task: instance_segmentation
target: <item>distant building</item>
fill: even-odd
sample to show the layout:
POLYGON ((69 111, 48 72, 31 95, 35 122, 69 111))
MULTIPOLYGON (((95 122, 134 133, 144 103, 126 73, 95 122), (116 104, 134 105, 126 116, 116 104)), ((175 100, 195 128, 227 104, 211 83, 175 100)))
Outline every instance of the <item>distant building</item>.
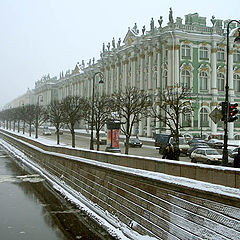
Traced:
MULTIPOLYGON (((226 65, 226 28, 227 24, 230 20, 225 21, 217 19, 213 16, 211 20, 212 26, 206 26, 206 17, 200 17, 197 13, 185 15, 185 22, 178 16, 174 22, 171 10, 169 16, 169 20, 166 26, 162 27, 163 18, 159 17, 158 24, 154 24, 154 19, 149 24, 150 28, 148 31, 144 26, 140 31, 136 23, 132 29, 129 28, 127 34, 121 43, 120 38, 116 44, 114 37, 111 44, 103 45, 100 59, 95 64, 94 59, 85 65, 84 61, 76 66, 72 72, 61 73, 59 78, 50 78, 37 82, 33 91, 35 104, 38 99, 38 95, 42 96, 44 104, 48 104, 54 99, 60 100, 69 95, 78 95, 87 97, 91 97, 92 91, 92 78, 93 72, 101 70, 104 74, 104 85, 94 85, 100 93, 112 94, 113 92, 123 90, 128 86, 134 86, 147 91, 154 96, 157 90, 162 90, 168 86, 173 86, 178 83, 187 86, 192 89, 193 95, 192 105, 194 106, 194 116, 189 114, 183 115, 181 119, 182 123, 185 127, 181 133, 199 134, 201 132, 211 134, 223 134, 223 123, 214 124, 209 117, 210 112, 221 102, 224 101, 225 93, 226 65)), ((230 36, 229 77, 229 101, 240 103, 240 45, 234 43, 230 36)), ((155 119, 150 118, 141 120, 138 125, 139 129, 139 135, 151 137, 155 132, 166 131, 165 127, 160 125, 155 119)), ((229 124, 229 138, 240 139, 240 120, 229 124)), ((231 29, 238 27, 233 23, 231 29)))

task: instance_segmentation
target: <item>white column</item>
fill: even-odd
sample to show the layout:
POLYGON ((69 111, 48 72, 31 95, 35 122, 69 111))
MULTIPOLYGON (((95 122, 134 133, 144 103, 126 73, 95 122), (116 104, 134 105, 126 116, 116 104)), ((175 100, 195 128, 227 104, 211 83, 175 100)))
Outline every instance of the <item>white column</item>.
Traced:
POLYGON ((148 61, 149 59, 148 64, 148 90, 151 90, 152 88, 152 59, 153 53, 151 49, 148 53, 148 61))
POLYGON ((113 63, 111 66, 111 83, 110 87, 111 91, 110 89, 110 94, 114 94, 113 93, 115 90, 114 86, 115 72, 115 66, 113 63))
MULTIPOLYGON (((212 101, 216 104, 212 104, 211 110, 212 110, 216 107, 217 101, 218 92, 217 85, 217 76, 216 69, 217 67, 216 62, 216 57, 217 49, 216 42, 213 42, 213 48, 211 50, 211 64, 212 68, 211 77, 211 90, 213 98, 212 101)), ((211 121, 211 131, 213 134, 217 133, 217 124, 211 121)))
POLYGON ((116 75, 116 91, 119 92, 120 90, 120 64, 118 61, 116 65, 117 66, 116 75))
MULTIPOLYGON (((156 134, 159 134, 160 132, 160 122, 158 118, 156 118, 156 134)), ((156 112, 158 116, 160 112, 160 108, 158 104, 156 107, 156 112)))
POLYGON ((161 51, 159 47, 157 50, 157 86, 156 84, 157 89, 160 89, 161 75, 161 51))
MULTIPOLYGON (((234 103, 234 97, 233 80, 233 45, 231 42, 229 45, 229 61, 228 72, 229 88, 229 101, 230 103, 234 103)), ((233 139, 234 137, 234 122, 230 123, 229 124, 229 139, 233 139)))
POLYGON ((144 60, 145 56, 142 52, 140 55, 140 90, 144 90, 144 60))
POLYGON ((123 78, 122 90, 125 91, 126 87, 128 87, 128 78, 127 80, 128 76, 128 61, 129 63, 128 59, 124 58, 126 59, 123 61, 124 70, 123 68, 124 71, 123 78))
POLYGON ((136 87, 136 63, 137 59, 133 51, 131 59, 131 87, 136 87))
MULTIPOLYGON (((174 50, 174 57, 175 55, 174 60, 174 68, 175 66, 174 72, 175 76, 174 77, 176 83, 178 84, 180 83, 179 72, 179 48, 180 48, 179 44, 177 45, 175 45, 174 50)), ((177 40, 176 41, 177 43, 177 40)))
POLYGON ((147 120, 147 137, 152 137, 152 133, 151 122, 151 117, 148 117, 147 120))

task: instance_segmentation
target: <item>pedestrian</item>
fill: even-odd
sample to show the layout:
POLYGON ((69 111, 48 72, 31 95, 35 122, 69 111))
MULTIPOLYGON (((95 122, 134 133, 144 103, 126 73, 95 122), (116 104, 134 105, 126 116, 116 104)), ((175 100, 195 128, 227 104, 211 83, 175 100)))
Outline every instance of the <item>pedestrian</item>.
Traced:
POLYGON ((163 153, 163 157, 161 158, 165 159, 169 159, 172 160, 174 158, 173 153, 174 155, 174 150, 173 146, 169 143, 168 143, 163 153))
POLYGON ((180 154, 180 150, 178 146, 176 144, 173 148, 173 160, 175 160, 179 161, 180 154))
POLYGON ((238 152, 236 156, 234 157, 234 161, 233 164, 234 162, 234 167, 237 168, 239 168, 240 166, 240 148, 238 148, 238 152))

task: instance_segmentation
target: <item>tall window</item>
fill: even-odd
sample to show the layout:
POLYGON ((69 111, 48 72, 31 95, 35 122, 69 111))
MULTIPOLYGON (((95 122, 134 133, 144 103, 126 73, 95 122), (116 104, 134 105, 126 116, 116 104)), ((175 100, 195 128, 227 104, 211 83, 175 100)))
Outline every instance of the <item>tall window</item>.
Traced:
POLYGON ((190 46, 188 45, 182 45, 182 57, 190 57, 191 56, 190 53, 190 46))
POLYGON ((240 63, 240 51, 236 50, 235 52, 234 50, 233 57, 233 61, 236 63, 240 63))
POLYGON ((224 91, 224 85, 225 87, 224 82, 225 78, 224 74, 220 73, 218 73, 217 76, 217 85, 218 91, 224 91))
POLYGON ((184 87, 188 89, 190 88, 190 72, 187 70, 183 70, 182 73, 182 82, 184 87))
POLYGON ((200 59, 208 59, 208 48, 206 47, 200 47, 199 51, 200 59))
POLYGON ((234 85, 234 89, 236 92, 240 92, 240 75, 236 74, 235 73, 233 77, 234 85))
POLYGON ((223 48, 218 48, 217 55, 217 60, 220 61, 224 61, 225 59, 225 52, 223 48))
POLYGON ((207 90, 208 88, 208 76, 206 72, 200 72, 199 78, 200 82, 200 90, 207 90))
POLYGON ((182 117, 182 126, 185 127, 190 127, 191 125, 191 114, 188 108, 184 108, 183 110, 182 117))
POLYGON ((201 108, 200 113, 200 126, 205 127, 209 126, 208 117, 209 113, 208 115, 208 112, 206 108, 201 108))

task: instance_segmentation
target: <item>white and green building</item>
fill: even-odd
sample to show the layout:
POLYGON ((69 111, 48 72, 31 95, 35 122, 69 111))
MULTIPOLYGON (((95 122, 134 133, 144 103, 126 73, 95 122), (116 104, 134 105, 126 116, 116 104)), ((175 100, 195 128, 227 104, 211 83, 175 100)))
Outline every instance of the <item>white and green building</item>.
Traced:
MULTIPOLYGON (((200 132, 210 134, 223 134, 223 122, 215 124, 208 116, 225 98, 226 60, 226 26, 230 20, 223 20, 212 17, 211 22, 211 26, 207 26, 206 21, 206 17, 200 17, 198 13, 185 15, 185 19, 178 17, 174 21, 170 12, 169 17, 169 21, 166 26, 162 26, 162 18, 156 21, 158 23, 154 25, 154 19, 151 20, 149 31, 144 29, 138 29, 136 23, 133 28, 129 28, 123 41, 113 39, 108 43, 103 45, 100 56, 102 57, 95 62, 94 59, 90 60, 85 65, 84 61, 78 63, 73 71, 61 72, 59 78, 51 78, 48 76, 36 82, 35 87, 32 92, 35 97, 33 101, 38 101, 41 94, 44 104, 48 104, 54 99, 60 100, 69 95, 75 95, 91 97, 93 80, 93 73, 97 71, 102 71, 104 75, 104 85, 99 85, 96 80, 95 87, 97 92, 111 94, 116 91, 122 91, 128 86, 133 86, 146 91, 154 97, 157 91, 162 91, 168 86, 173 86, 177 84, 183 84, 192 90, 192 98, 191 102, 194 109, 194 115, 188 114, 181 117, 183 128, 181 133, 200 134, 200 132)), ((229 65, 229 101, 240 103, 240 44, 235 44, 232 36, 230 36, 229 65)), ((166 130, 160 123, 149 117, 139 122, 139 135, 151 137, 153 133, 166 130)), ((229 139, 240 139, 240 117, 239 120, 233 123, 229 123, 229 139)), ((234 22, 230 26, 231 29, 238 27, 234 22)))

